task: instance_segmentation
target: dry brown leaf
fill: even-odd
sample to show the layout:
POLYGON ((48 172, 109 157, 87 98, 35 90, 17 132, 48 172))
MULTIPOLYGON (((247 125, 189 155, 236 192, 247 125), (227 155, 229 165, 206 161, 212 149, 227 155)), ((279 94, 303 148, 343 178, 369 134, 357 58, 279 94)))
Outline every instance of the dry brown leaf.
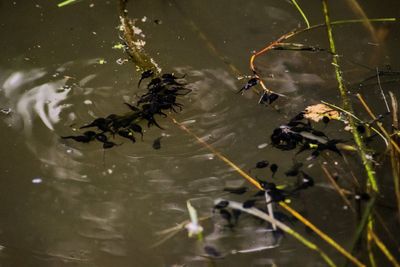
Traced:
POLYGON ((315 104, 317 105, 313 105, 306 107, 304 117, 308 119, 312 120, 316 122, 321 121, 323 117, 327 117, 330 119, 338 120, 340 116, 339 112, 335 110, 324 104, 315 104))

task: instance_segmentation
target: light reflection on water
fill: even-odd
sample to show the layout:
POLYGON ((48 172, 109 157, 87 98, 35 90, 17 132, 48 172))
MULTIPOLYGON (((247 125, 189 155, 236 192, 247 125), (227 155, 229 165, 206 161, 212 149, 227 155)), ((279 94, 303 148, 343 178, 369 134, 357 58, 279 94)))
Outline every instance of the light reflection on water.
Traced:
MULTIPOLYGON (((226 228, 221 218, 212 213, 213 199, 220 196, 224 187, 241 186, 245 183, 232 169, 223 165, 211 154, 202 147, 186 137, 168 121, 159 119, 167 130, 163 131, 154 128, 146 129, 144 141, 133 145, 126 143, 115 149, 104 152, 98 144, 85 145, 60 139, 60 135, 74 134, 74 128, 86 123, 85 118, 104 113, 96 100, 113 95, 113 88, 106 87, 99 90, 90 87, 99 78, 92 74, 54 80, 48 73, 42 69, 19 74, 21 79, 28 82, 18 82, 13 73, 4 84, 6 91, 6 102, 13 112, 7 121, 17 129, 23 129, 25 144, 40 162, 43 181, 40 185, 47 195, 46 199, 54 204, 54 208, 42 211, 44 217, 56 215, 50 225, 61 225, 62 231, 42 226, 46 240, 38 253, 66 262, 95 262, 106 257, 121 257, 127 261, 132 255, 132 245, 141 247, 133 252, 134 257, 149 258, 154 245, 175 261, 198 265, 205 261, 203 247, 193 244, 188 246, 184 231, 177 232, 172 238, 150 234, 187 220, 188 216, 184 203, 190 198, 201 216, 212 216, 206 224, 205 244, 218 248, 219 253, 228 256, 234 251, 276 247, 277 241, 271 232, 260 232, 260 224, 252 218, 243 218, 240 229, 233 231, 226 228), (152 150, 150 143, 163 133, 161 151, 152 150), (90 99, 94 104, 84 104, 85 99, 90 99), (65 215, 69 219, 64 222, 65 215)), ((237 139, 246 130, 235 128, 242 122, 241 118, 246 118, 245 125, 257 124, 256 117, 248 118, 239 106, 230 107, 228 103, 232 101, 243 101, 234 93, 236 81, 223 70, 188 70, 188 76, 193 93, 180 100, 185 104, 184 114, 173 115, 185 121, 205 141, 217 148, 247 147, 246 140, 237 139), (226 123, 236 117, 238 124, 226 123)), ((244 159, 259 154, 256 150, 246 152, 244 159)), ((121 98, 112 98, 113 105, 121 105, 121 98)), ((65 74, 59 71, 61 77, 65 74)))
MULTIPOLYGON (((87 105, 75 112, 73 108, 85 101, 76 95, 84 96, 84 100, 104 97, 105 90, 97 91, 85 86, 97 79, 93 73, 81 78, 75 77, 55 78, 48 75, 53 72, 40 69, 30 71, 12 73, 3 81, 5 104, 13 110, 12 115, 6 118, 16 131, 22 130, 26 145, 40 162, 44 180, 40 186, 45 187, 50 199, 54 198, 62 214, 71 213, 69 221, 80 226, 68 230, 68 237, 64 236, 62 243, 49 241, 38 253, 68 261, 92 261, 95 254, 101 252, 116 256, 126 256, 128 249, 126 237, 128 226, 124 215, 129 211, 121 194, 128 194, 128 198, 156 203, 158 198, 168 200, 160 209, 150 206, 146 208, 156 217, 153 231, 160 229, 186 219, 187 215, 185 206, 178 208, 179 199, 184 202, 189 196, 218 195, 227 184, 232 183, 222 178, 232 172, 229 168, 219 167, 216 173, 219 177, 209 177, 206 172, 189 172, 184 168, 211 162, 215 165, 214 154, 204 153, 204 148, 190 142, 173 146, 169 139, 175 139, 181 135, 173 131, 162 139, 163 149, 156 154, 151 148, 151 139, 160 133, 158 129, 146 129, 144 142, 133 145, 124 143, 121 148, 105 152, 94 144, 83 146, 77 143, 61 140, 58 132, 73 134, 73 128, 83 124, 81 112, 97 113, 96 106, 87 105), (88 240, 95 240, 97 245, 89 245, 88 240), (112 185, 105 179, 113 181, 117 185, 112 185), (76 244, 79 250, 70 248, 76 244), (121 183, 127 183, 131 188, 125 186, 121 183), (67 123, 61 119, 67 118, 67 123), (66 202, 60 205, 59 201, 66 202)), ((233 91, 234 78, 227 79, 227 73, 220 70, 197 70, 191 78, 197 81, 189 85, 195 92, 182 101, 195 103, 187 109, 189 113, 193 110, 209 110, 209 114, 189 116, 187 120, 201 132, 207 133, 204 138, 212 145, 219 147, 235 144, 235 134, 231 126, 223 123, 230 112, 224 103, 226 91, 233 91), (200 130, 205 127, 212 128, 212 131, 200 130), (221 84, 222 79, 227 80, 221 84)), ((197 208, 200 213, 209 215, 213 200, 207 196, 208 202, 197 208)), ((60 233, 49 230, 45 235, 57 237, 60 233)), ((144 222, 133 222, 136 228, 144 222)), ((64 76, 64 72, 59 69, 58 76, 64 76)), ((146 209, 139 203, 134 206, 146 209)), ((157 241, 157 236, 149 240, 157 241)), ((55 211, 50 210, 48 216, 55 211)), ((74 63, 68 67, 74 68, 74 63)), ((63 223, 56 219, 56 223, 63 223)))
MULTIPOLYGON (((167 120, 159 120, 165 130, 154 128, 146 129, 144 141, 131 144, 126 142, 117 148, 104 152, 100 145, 95 143, 86 145, 60 139, 60 136, 74 134, 79 127, 96 117, 116 113, 121 114, 127 111, 122 102, 135 100, 144 91, 136 89, 137 77, 130 64, 120 65, 114 62, 123 54, 110 48, 118 39, 114 26, 118 23, 108 5, 99 3, 91 10, 83 1, 73 9, 86 15, 82 17, 82 33, 71 48, 64 36, 74 37, 74 31, 65 26, 71 24, 70 11, 66 9, 49 11, 58 12, 56 38, 50 33, 41 42, 63 39, 62 46, 56 45, 48 50, 66 51, 41 63, 25 61, 17 62, 18 68, 10 63, 2 63, 0 107, 9 107, 12 111, 9 115, 3 114, 2 136, 3 144, 1 191, 2 200, 0 230, 0 261, 22 266, 19 259, 22 254, 28 266, 67 266, 72 263, 81 266, 170 266, 177 264, 192 266, 206 266, 203 246, 188 238, 184 229, 153 248, 165 236, 155 233, 188 220, 186 201, 191 200, 201 216, 213 216, 204 223, 206 241, 223 253, 254 248, 273 243, 269 232, 260 229, 258 222, 248 217, 241 221, 242 229, 232 230, 221 227, 223 222, 211 212, 214 198, 228 195, 222 191, 224 187, 239 187, 246 183, 233 170, 167 120), (152 150, 152 141, 162 135, 160 151, 152 150), (102 26, 94 29, 109 39, 103 40, 92 34, 95 22, 102 26), (96 10, 113 18, 95 16, 91 11, 96 10), (99 58, 107 57, 107 65, 98 65, 99 58), (33 183, 33 179, 41 179, 41 183, 33 183)), ((278 88, 290 96, 275 106, 268 108, 256 105, 256 97, 249 92, 242 96, 235 93, 244 84, 202 46, 177 15, 158 2, 139 1, 135 12, 148 12, 149 19, 161 17, 164 23, 160 25, 145 24, 145 31, 149 33, 149 44, 162 42, 156 53, 161 62, 179 74, 185 74, 193 92, 179 100, 186 106, 181 114, 172 114, 203 139, 229 157, 246 171, 259 160, 264 159, 279 163, 282 169, 289 167, 292 163, 288 156, 268 146, 258 149, 261 144, 269 143, 271 130, 307 104, 324 96, 335 98, 328 90, 321 92, 320 88, 330 88, 332 77, 318 71, 306 56, 296 52, 260 60, 260 67, 273 88, 278 88), (176 42, 176 35, 187 36, 176 42), (149 10, 150 5, 156 5, 155 10, 149 10)), ((201 26, 224 52, 246 73, 250 51, 263 45, 272 37, 283 33, 278 23, 287 22, 290 31, 297 21, 289 11, 278 4, 257 10, 262 16, 249 16, 261 4, 256 1, 243 1, 244 7, 218 2, 217 6, 226 6, 226 13, 234 12, 236 17, 224 18, 217 7, 198 20, 201 26), (206 19, 213 15, 218 22, 212 28, 206 19), (231 32, 222 34, 220 28, 229 24, 231 32), (271 23, 266 28, 265 16, 271 23), (242 41, 244 35, 249 42, 242 41)), ((296 208, 308 215, 316 224, 325 226, 339 241, 348 242, 348 234, 353 221, 348 211, 342 210, 331 190, 318 191, 327 183, 320 178, 317 187, 295 202, 296 208), (328 223, 339 217, 340 225, 328 223), (330 206, 313 205, 315 200, 330 206), (307 214, 311 206, 314 210, 307 214)), ((320 263, 319 258, 289 238, 284 238, 279 248, 252 254, 230 255, 215 265, 234 266, 260 266, 278 264, 285 266, 320 263), (290 260, 294 253, 297 259, 290 260)), ((180 5, 195 5, 192 11, 196 15, 207 6, 187 2, 180 5)), ((266 178, 269 172, 254 172, 259 178, 266 178)), ((275 178, 276 183, 284 183, 289 180, 280 176, 275 178)), ((244 196, 228 196, 243 202, 244 196)), ((24 48, 24 43, 16 43, 24 48)))

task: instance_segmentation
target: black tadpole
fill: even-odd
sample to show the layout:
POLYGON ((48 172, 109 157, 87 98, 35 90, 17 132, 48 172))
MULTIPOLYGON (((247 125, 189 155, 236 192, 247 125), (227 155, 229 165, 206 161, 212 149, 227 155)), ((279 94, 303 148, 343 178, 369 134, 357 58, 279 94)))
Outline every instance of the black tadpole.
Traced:
POLYGON ((242 214, 241 210, 235 209, 232 210, 232 214, 234 221, 235 225, 237 225, 240 215, 242 214))
POLYGON ((89 124, 85 125, 79 128, 82 129, 96 127, 100 130, 106 132, 104 131, 109 131, 109 127, 108 127, 110 123, 110 120, 103 118, 98 118, 94 120, 89 124))
POLYGON ((232 221, 232 216, 230 212, 225 209, 220 209, 220 213, 221 217, 227 221, 228 222, 228 226, 231 227, 233 226, 232 221))
POLYGON ((304 172, 302 171, 301 170, 302 177, 301 182, 300 180, 298 184, 291 192, 292 194, 298 192, 298 191, 308 189, 310 187, 314 186, 314 179, 310 176, 304 172))
POLYGON ((225 208, 229 205, 229 201, 223 200, 219 202, 214 206, 214 209, 221 209, 225 208))
POLYGON ((161 148, 161 140, 162 136, 154 140, 153 145, 152 144, 153 149, 158 150, 161 148))
POLYGON ((103 143, 108 142, 108 140, 107 136, 103 133, 97 133, 95 137, 98 141, 103 143))
POLYGON ((322 123, 328 124, 330 122, 330 118, 327 116, 323 116, 322 121, 324 122, 322 123))
POLYGON ((271 93, 269 96, 269 104, 273 104, 272 103, 279 98, 279 95, 274 93, 271 93))
POLYGON ((264 168, 268 167, 269 163, 267 160, 264 160, 257 162, 255 167, 258 168, 264 168))
POLYGON ((140 134, 141 136, 142 141, 143 139, 143 131, 141 126, 137 124, 133 123, 131 123, 129 127, 131 130, 135 132, 140 134))
POLYGON ((150 69, 151 70, 148 70, 144 71, 141 75, 141 77, 138 83, 138 88, 140 85, 141 81, 152 76, 154 73, 154 71, 150 69))
POLYGON ((303 165, 304 164, 299 162, 297 163, 296 163, 287 171, 285 173, 286 176, 296 176, 298 175, 300 170, 303 165))
POLYGON ((278 165, 274 163, 275 164, 271 164, 270 167, 270 169, 272 173, 272 176, 273 178, 278 169, 278 165))
POLYGON ((222 254, 215 248, 211 246, 206 245, 204 248, 205 253, 209 256, 211 257, 218 258, 222 257, 222 254))
POLYGON ((251 199, 246 201, 242 204, 243 208, 250 208, 254 206, 257 200, 255 199, 251 199))
POLYGON ((77 142, 85 143, 89 143, 93 139, 84 135, 80 135, 78 136, 63 136, 60 138, 65 139, 71 139, 77 142))
POLYGON ((366 131, 366 129, 364 125, 360 124, 358 125, 357 125, 356 129, 359 134, 364 134, 366 131))
POLYGON ((87 131, 82 134, 84 135, 72 136, 64 136, 60 138, 65 139, 71 139, 78 142, 84 143, 88 143, 93 140, 94 140, 96 133, 93 131, 87 131))
POLYGON ((237 194, 240 195, 245 193, 246 191, 247 193, 248 188, 246 187, 240 187, 236 188, 224 188, 223 191, 228 192, 233 194, 237 194))
POLYGON ((266 105, 271 104, 279 98, 279 95, 275 93, 270 93, 266 91, 264 91, 260 98, 258 103, 260 104, 264 104, 266 105))
POLYGON ((120 136, 130 140, 134 143, 136 142, 136 140, 134 136, 133 135, 132 131, 131 131, 127 129, 122 129, 118 131, 118 135, 120 135, 120 136))
POLYGON ((248 80, 248 82, 236 93, 243 93, 248 90, 252 87, 256 85, 257 85, 258 81, 258 78, 254 77, 248 80))
POLYGON ((132 111, 137 112, 141 111, 139 108, 131 104, 125 102, 124 104, 128 106, 132 111))
POLYGON ((103 148, 105 149, 109 149, 117 145, 118 144, 114 144, 116 143, 109 141, 105 141, 107 142, 103 142, 103 148))

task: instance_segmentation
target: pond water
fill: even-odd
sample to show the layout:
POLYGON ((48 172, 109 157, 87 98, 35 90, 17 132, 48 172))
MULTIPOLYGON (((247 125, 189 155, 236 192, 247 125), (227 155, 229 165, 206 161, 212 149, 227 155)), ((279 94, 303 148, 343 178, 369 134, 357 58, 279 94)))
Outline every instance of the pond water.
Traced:
MULTIPOLYGON (((244 201, 257 191, 239 196, 226 194, 224 187, 243 187, 247 183, 240 175, 168 119, 158 119, 164 130, 145 127, 144 140, 131 144, 125 140, 117 139, 122 145, 106 151, 97 143, 83 144, 59 138, 76 133, 76 129, 96 118, 113 113, 122 114, 128 110, 122 103, 135 101, 146 90, 136 87, 140 76, 124 52, 112 47, 120 42, 118 1, 96 1, 86 0, 58 9, 55 1, 0 1, 0 31, 2 38, 0 45, 0 144, 0 266, 326 266, 320 257, 289 236, 277 237, 265 231, 262 223, 245 216, 236 229, 224 229, 217 217, 202 222, 205 240, 226 257, 212 261, 204 256, 203 244, 194 238, 189 239, 184 229, 167 239, 158 232, 178 225, 189 218, 185 201, 190 200, 201 216, 212 216, 213 200, 220 197, 244 201), (263 246, 275 246, 258 252, 230 254, 232 250, 254 249, 263 246), (153 141, 161 136, 161 150, 152 149, 153 141)), ((270 146, 271 132, 309 105, 317 103, 322 99, 332 103, 340 103, 330 56, 325 53, 275 51, 257 60, 257 65, 271 89, 286 95, 267 107, 257 104, 259 98, 250 92, 235 94, 246 83, 231 71, 232 64, 243 75, 249 75, 249 60, 251 53, 297 27, 302 21, 295 8, 287 1, 268 0, 200 1, 137 0, 128 2, 129 17, 138 18, 138 26, 143 30, 146 50, 166 72, 184 74, 193 92, 179 99, 184 111, 171 115, 243 169, 248 170, 261 160, 278 163, 279 169, 273 180, 277 184, 294 183, 293 177, 285 177, 284 172, 292 166, 296 151, 281 151, 270 146)), ((377 101, 376 84, 357 89, 358 82, 374 74, 374 69, 390 65, 393 70, 400 69, 398 48, 400 28, 398 23, 375 24, 379 39, 373 39, 361 24, 334 27, 339 53, 343 55, 344 76, 350 88, 361 90, 377 113, 385 112, 383 100, 377 101)), ((306 162, 307 172, 315 178, 315 186, 292 199, 292 206, 345 247, 349 246, 358 219, 344 204, 322 172, 321 167, 325 162, 340 175, 345 175, 350 165, 357 176, 363 176, 362 166, 354 153, 346 153, 346 169, 342 158, 331 152, 328 157, 306 162)), ((363 7, 370 18, 400 16, 398 1, 381 2, 373 0, 363 7)), ((298 222, 288 224, 324 249, 336 263, 344 263, 344 258, 298 222)), ((299 36, 294 41, 327 48, 326 31, 322 28, 299 36)), ((336 20, 357 17, 345 1, 330 1, 332 18, 336 20)), ((301 1, 312 24, 323 22, 320 1, 301 1)), ((351 136, 337 123, 316 126, 334 138, 351 140, 351 136)), ((393 198, 390 168, 379 167, 380 182, 389 200, 393 198)), ((392 229, 397 223, 394 209, 382 208, 382 216, 392 231, 392 236, 399 236, 399 229, 392 229)), ((399 83, 393 80, 383 81, 386 92, 392 90, 399 98, 399 83)), ((263 179, 271 178, 268 170, 257 170, 252 173, 263 179)), ((382 231, 382 237, 391 247, 396 247, 390 235, 382 231)), ((305 161, 307 155, 298 158, 305 161)))

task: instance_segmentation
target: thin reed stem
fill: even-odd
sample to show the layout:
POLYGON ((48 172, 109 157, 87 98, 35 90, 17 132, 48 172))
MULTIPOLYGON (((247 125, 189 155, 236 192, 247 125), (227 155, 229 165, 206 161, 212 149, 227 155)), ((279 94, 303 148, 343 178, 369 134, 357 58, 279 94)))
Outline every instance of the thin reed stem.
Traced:
MULTIPOLYGON (((332 64, 334 67, 337 83, 338 81, 338 86, 341 97, 343 108, 347 110, 352 113, 354 113, 353 110, 352 105, 347 94, 347 90, 344 84, 342 73, 339 60, 337 53, 334 39, 329 15, 327 2, 326 0, 322 0, 323 10, 327 32, 330 46, 330 50, 333 55, 332 60, 332 64)), ((352 116, 348 117, 349 123, 352 129, 353 138, 358 148, 359 153, 367 175, 369 184, 373 192, 377 193, 379 190, 375 173, 370 160, 368 159, 365 146, 360 135, 356 130, 356 125, 354 120, 352 116)))
POLYGON ((400 148, 398 144, 394 141, 388 132, 383 126, 382 124, 378 119, 364 99, 361 94, 357 94, 357 98, 358 98, 365 109, 370 116, 376 123, 378 126, 378 127, 390 142, 394 149, 399 153, 400 153, 400 148))
POLYGON ((310 28, 310 24, 307 17, 299 5, 296 0, 291 0, 291 1, 301 15, 307 26, 307 28, 310 28))
POLYGON ((381 251, 392 264, 393 266, 398 267, 400 266, 399 262, 396 259, 393 255, 387 248, 385 245, 379 238, 375 233, 376 232, 372 231, 370 233, 371 237, 374 241, 378 247, 381 251))

